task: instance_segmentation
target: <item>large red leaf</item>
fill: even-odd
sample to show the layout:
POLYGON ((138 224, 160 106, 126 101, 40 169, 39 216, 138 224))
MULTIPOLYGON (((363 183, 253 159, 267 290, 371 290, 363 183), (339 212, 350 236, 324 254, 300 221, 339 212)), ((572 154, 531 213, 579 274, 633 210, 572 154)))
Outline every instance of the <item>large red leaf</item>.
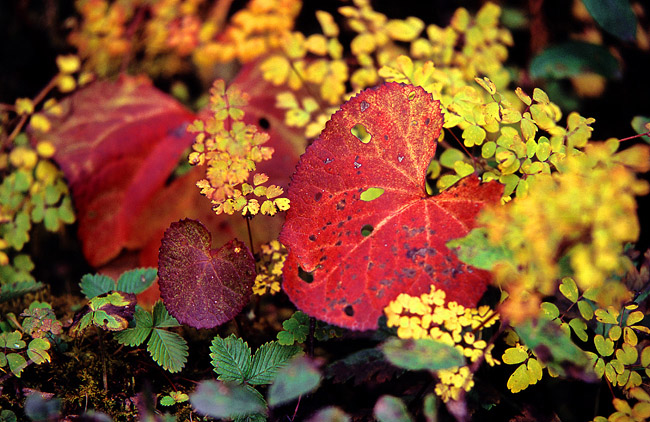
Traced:
POLYGON ((188 219, 172 223, 165 233, 160 247, 158 272, 161 295, 167 309, 178 321, 196 328, 212 328, 231 319, 247 304, 250 297, 255 276, 255 260, 243 243, 234 239, 218 250, 211 250, 211 235, 204 225, 197 221, 188 219))
POLYGON ((464 236, 474 225, 475 217, 485 203, 499 201, 502 186, 496 183, 482 184, 474 177, 461 181, 458 186, 434 197, 428 196, 425 189, 426 170, 435 151, 443 120, 438 102, 421 88, 389 82, 376 89, 368 89, 345 103, 329 122, 319 138, 306 150, 293 176, 288 193, 291 203, 280 238, 290 253, 284 268, 284 289, 298 308, 319 319, 348 328, 363 330, 376 328, 384 307, 401 292, 418 295, 429 291, 431 283, 447 291, 447 299, 468 306, 475 305, 485 290, 490 274, 463 264, 444 245, 450 239, 464 236), (384 191, 375 200, 368 194, 384 191))
POLYGON ((46 136, 56 147, 55 159, 62 169, 70 185, 79 221, 79 234, 85 255, 91 265, 100 266, 119 254, 123 247, 138 248, 130 241, 136 219, 151 203, 152 198, 161 190, 185 149, 191 145, 193 138, 184 128, 195 117, 171 97, 155 89, 147 79, 123 76, 116 81, 103 81, 94 83, 62 101, 63 113, 59 116, 49 115, 55 129, 46 136))

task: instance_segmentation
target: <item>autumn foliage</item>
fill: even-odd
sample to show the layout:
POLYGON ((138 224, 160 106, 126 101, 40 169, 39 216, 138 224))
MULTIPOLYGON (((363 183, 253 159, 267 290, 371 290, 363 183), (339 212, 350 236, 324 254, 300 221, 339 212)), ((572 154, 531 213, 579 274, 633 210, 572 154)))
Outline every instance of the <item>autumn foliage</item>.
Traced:
MULTIPOLYGON (((54 60, 55 73, 38 94, 4 99, 0 111, 0 420, 32 419, 199 420, 361 420, 400 421, 539 420, 642 421, 650 419, 650 327, 647 316, 650 279, 646 221, 638 210, 650 191, 650 117, 630 115, 624 128, 608 103, 597 120, 583 115, 588 100, 632 79, 635 56, 648 56, 647 9, 638 2, 581 0, 570 6, 484 4, 475 10, 435 3, 436 16, 395 17, 377 10, 369 0, 316 5, 295 0, 75 0, 75 15, 59 23, 67 50, 54 60), (543 13, 574 19, 571 39, 557 43, 543 13), (611 117, 615 130, 606 137, 596 125, 611 117)), ((386 9, 402 16, 395 4, 386 9)))

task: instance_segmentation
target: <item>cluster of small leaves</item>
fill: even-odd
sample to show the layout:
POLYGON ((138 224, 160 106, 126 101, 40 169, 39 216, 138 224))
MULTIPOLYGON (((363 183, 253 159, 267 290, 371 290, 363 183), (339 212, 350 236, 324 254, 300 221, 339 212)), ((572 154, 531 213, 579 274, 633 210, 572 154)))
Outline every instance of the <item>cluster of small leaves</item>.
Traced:
POLYGON ((645 195, 650 190, 647 182, 637 179, 635 171, 648 171, 650 159, 650 151, 644 146, 633 147, 617 153, 619 141, 612 139, 600 144, 588 144, 583 153, 565 157, 557 162, 558 171, 550 175, 537 176, 531 185, 527 196, 518 198, 504 207, 494 207, 484 212, 480 219, 487 229, 487 236, 491 244, 505 246, 511 253, 510 257, 496 262, 493 268, 497 283, 508 290, 510 297, 502 311, 512 320, 524 320, 526 309, 534 314, 538 312, 522 302, 538 303, 540 296, 553 295, 557 288, 557 281, 569 268, 580 289, 600 288, 597 300, 599 304, 617 306, 631 295, 625 286, 611 276, 621 275, 632 265, 623 252, 624 245, 637 239, 640 229, 636 211, 635 195, 645 195))
MULTIPOLYGON (((597 304, 598 293, 596 288, 591 288, 581 292, 573 278, 564 277, 558 289, 562 298, 557 303, 541 302, 542 320, 557 327, 552 340, 547 339, 543 342, 545 354, 561 355, 568 356, 567 352, 574 350, 587 359, 578 359, 574 356, 567 359, 579 364, 583 369, 599 378, 604 378, 611 389, 616 388, 629 397, 638 398, 638 388, 643 382, 643 378, 650 376, 650 347, 643 341, 639 341, 639 335, 650 335, 650 329, 642 323, 645 317, 637 303, 631 302, 620 309, 612 306, 602 307, 597 304), (571 338, 572 334, 577 337, 586 351, 579 350, 571 338)), ((510 347, 505 349, 502 359, 504 363, 518 366, 508 380, 507 386, 514 394, 542 380, 542 371, 545 367, 551 376, 563 375, 561 367, 550 362, 545 363, 540 360, 535 352, 529 345, 530 341, 521 341, 519 333, 526 330, 518 327, 514 330, 509 329, 505 341, 510 347)), ((625 400, 616 398, 613 403, 617 411, 609 417, 611 421, 617 420, 616 415, 627 412, 633 418, 625 420, 644 420, 636 417, 650 410, 644 404, 632 413, 633 408, 625 400)), ((638 296, 637 301, 645 301, 645 296, 638 296)), ((600 417, 595 420, 606 420, 600 417)))
MULTIPOLYGON (((380 83, 382 78, 387 81, 406 82, 422 86, 441 100, 445 111, 455 96, 471 83, 477 75, 485 75, 496 81, 499 87, 505 87, 510 79, 503 63, 507 57, 507 46, 512 44, 512 37, 508 30, 499 27, 498 20, 502 9, 488 2, 473 18, 465 8, 459 8, 452 18, 450 25, 444 28, 434 25, 426 26, 420 18, 390 19, 373 9, 368 0, 355 0, 353 5, 340 7, 338 11, 343 16, 345 26, 356 33, 350 44, 352 59, 343 57, 344 48, 339 40, 340 30, 332 15, 324 11, 315 13, 322 29, 322 34, 313 34, 307 37, 297 32, 287 33, 280 52, 267 58, 261 65, 265 78, 277 85, 286 84, 293 92, 306 85, 310 94, 298 101, 291 91, 277 95, 277 107, 287 109, 285 120, 289 126, 304 127, 307 138, 315 137, 321 130, 336 106, 360 90, 380 83), (345 91, 348 81, 352 88, 352 92, 345 91), (415 67, 411 57, 418 61, 415 67), (422 62, 427 62, 423 69, 422 62)), ((461 123, 457 121, 447 127, 455 126, 461 123)))
POLYGON ((157 270, 154 268, 139 268, 127 271, 121 274, 117 281, 108 276, 100 274, 87 274, 83 276, 79 284, 82 293, 89 299, 115 290, 126 293, 139 294, 143 292, 151 286, 157 277, 157 270))
MULTIPOLYGON (((300 311, 296 311, 291 317, 282 323, 283 330, 277 333, 278 344, 290 346, 296 343, 305 343, 310 330, 310 317, 306 314, 300 311)), ((340 337, 341 333, 341 329, 332 325, 326 324, 321 321, 315 321, 314 334, 314 338, 318 341, 326 341, 332 338, 340 337)))
POLYGON ((121 331, 128 327, 129 320, 133 315, 136 302, 136 298, 134 294, 115 291, 103 294, 91 298, 86 306, 75 315, 73 322, 70 328, 70 335, 77 336, 91 326, 95 326, 104 330, 115 331, 121 331))
POLYGON ((45 100, 49 93, 55 89, 62 93, 67 93, 88 82, 90 78, 86 73, 79 73, 80 63, 78 56, 58 56, 56 60, 59 71, 48 84, 34 99, 26 98, 18 98, 13 105, 0 104, 0 172, 2 179, 0 186, 0 284, 12 283, 24 281, 35 281, 30 274, 34 267, 29 255, 19 253, 30 239, 30 232, 34 224, 43 224, 48 231, 56 232, 64 224, 71 224, 76 221, 68 189, 61 172, 51 161, 54 151, 53 144, 45 139, 52 126, 49 120, 43 113, 37 113, 40 108, 56 115, 63 111, 54 98, 45 100), (28 124, 31 131, 44 134, 43 140, 32 148, 24 129, 28 124))
POLYGON ((160 398, 160 404, 164 406, 172 406, 176 404, 185 402, 189 400, 189 396, 185 393, 178 391, 174 391, 160 398))
POLYGON ((278 46, 283 33, 291 30, 300 8, 300 2, 296 0, 251 1, 242 9, 234 13, 226 23, 231 2, 196 0, 164 0, 151 3, 146 0, 130 0, 117 2, 105 0, 77 0, 76 5, 80 18, 75 29, 69 36, 69 42, 77 48, 86 68, 102 76, 112 75, 128 64, 129 58, 138 57, 138 61, 132 64, 137 70, 144 71, 153 76, 168 76, 189 70, 191 63, 202 73, 209 74, 216 64, 238 59, 245 62, 253 59, 278 46))
POLYGON ((283 189, 277 185, 263 186, 269 179, 265 173, 255 173, 251 185, 247 181, 259 162, 270 159, 274 148, 263 146, 269 138, 267 133, 257 132, 255 125, 248 125, 243 122, 244 113, 241 108, 247 104, 247 95, 232 85, 226 89, 224 80, 216 80, 210 91, 210 110, 214 113, 205 120, 196 120, 187 130, 197 134, 189 160, 191 165, 207 165, 206 178, 196 183, 202 194, 210 199, 217 214, 241 212, 245 216, 253 216, 261 212, 264 215, 274 215, 279 211, 286 211, 289 207, 289 200, 282 197, 283 189), (252 195, 260 199, 262 203, 255 198, 247 198, 252 195))
POLYGON ((257 274, 253 288, 253 293, 260 296, 266 293, 274 294, 280 291, 280 284, 282 277, 282 271, 287 254, 286 250, 282 244, 276 240, 272 240, 270 243, 261 245, 260 259, 256 261, 257 270, 257 274))
POLYGON ((20 377, 23 370, 31 363, 39 364, 52 361, 48 351, 51 346, 51 340, 62 332, 62 323, 57 320, 50 304, 34 301, 20 316, 24 317, 21 324, 12 313, 7 314, 7 322, 1 325, 2 331, 0 335, 0 370, 4 371, 5 366, 16 376, 20 377), (23 336, 32 337, 28 344, 23 336))
MULTIPOLYGON (((114 334, 115 339, 121 344, 134 347, 147 343, 147 349, 153 360, 166 370, 173 373, 181 371, 187 361, 188 351, 187 342, 179 334, 164 329, 181 326, 177 320, 168 313, 162 301, 157 301, 150 313, 139 306, 135 307, 134 318, 127 328, 114 334)), ((173 404, 180 401, 176 400, 173 404)))
MULTIPOLYGON (((388 327, 397 327, 397 337, 404 339, 432 339, 454 347, 471 363, 484 359, 491 366, 500 363, 492 357, 491 352, 494 346, 481 339, 481 330, 490 326, 497 322, 499 316, 487 306, 477 308, 466 308, 453 301, 447 303, 445 292, 432 286, 430 293, 415 297, 402 293, 384 309, 388 327)), ((474 385, 473 374, 468 364, 447 369, 442 369, 436 372, 439 381, 435 389, 436 394, 445 402, 459 399, 462 391, 470 391, 474 385)))
POLYGON ((302 352, 298 346, 285 346, 275 341, 263 344, 253 355, 248 344, 238 337, 232 335, 226 338, 216 336, 212 341, 210 348, 211 363, 214 367, 214 371, 218 374, 217 379, 223 382, 243 385, 249 393, 253 393, 263 405, 265 409, 266 403, 263 397, 253 386, 266 385, 273 382, 278 372, 289 362, 291 358, 302 352))

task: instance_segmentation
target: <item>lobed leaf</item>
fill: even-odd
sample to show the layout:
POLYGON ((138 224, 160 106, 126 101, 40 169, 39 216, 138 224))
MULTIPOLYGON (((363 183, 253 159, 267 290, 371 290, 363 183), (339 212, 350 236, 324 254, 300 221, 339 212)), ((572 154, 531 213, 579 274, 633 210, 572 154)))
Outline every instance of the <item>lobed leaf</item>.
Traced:
POLYGON ((115 290, 115 281, 111 278, 105 275, 97 274, 87 274, 82 277, 79 285, 83 294, 89 299, 109 292, 110 291, 115 290))
POLYGON ((138 306, 136 306, 134 316, 135 326, 116 333, 114 334, 114 338, 121 344, 131 346, 138 346, 145 342, 145 341, 150 335, 153 328, 153 319, 150 313, 138 306))

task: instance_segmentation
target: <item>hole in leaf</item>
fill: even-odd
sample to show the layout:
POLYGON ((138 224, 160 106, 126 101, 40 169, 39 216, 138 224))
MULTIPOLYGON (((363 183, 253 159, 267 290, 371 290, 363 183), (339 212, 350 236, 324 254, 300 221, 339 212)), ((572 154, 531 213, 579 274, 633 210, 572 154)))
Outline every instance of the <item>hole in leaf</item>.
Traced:
POLYGON ((308 272, 302 269, 302 267, 298 266, 298 275, 300 279, 309 284, 313 282, 314 279, 313 272, 308 272))
POLYGON ((416 92, 415 91, 411 91, 408 95, 407 97, 409 101, 413 100, 415 97, 416 96, 416 92))
POLYGON ((368 133, 364 125, 360 123, 356 123, 354 127, 352 127, 351 132, 354 136, 358 138, 361 142, 365 144, 369 143, 372 137, 372 135, 368 133))
POLYGON ((347 305, 343 310, 345 314, 351 317, 354 315, 354 310, 352 306, 351 305, 347 305))
POLYGON ((258 120, 258 124, 262 129, 267 130, 270 128, 270 121, 263 117, 258 120))
POLYGON ((374 229, 372 225, 368 224, 365 224, 361 229, 361 234, 365 237, 369 236, 373 231, 374 229))
POLYGON ((360 194, 360 199, 367 202, 376 199, 385 193, 383 188, 370 187, 360 194))

